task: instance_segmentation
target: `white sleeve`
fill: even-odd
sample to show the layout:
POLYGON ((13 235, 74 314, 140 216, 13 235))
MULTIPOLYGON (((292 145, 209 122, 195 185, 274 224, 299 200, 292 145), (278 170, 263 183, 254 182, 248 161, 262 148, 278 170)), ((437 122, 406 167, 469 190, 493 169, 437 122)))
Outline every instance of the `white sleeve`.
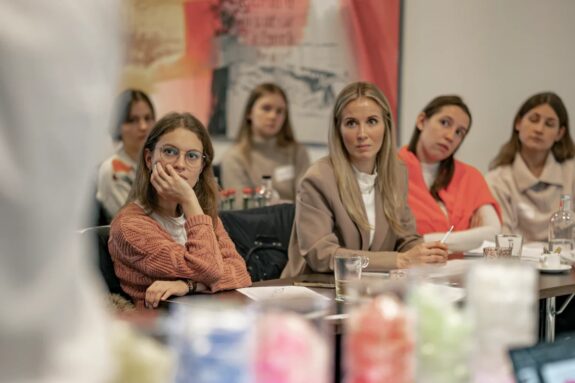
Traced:
MULTIPOLYGON (((501 229, 501 225, 495 209, 491 204, 482 205, 478 210, 481 218, 482 226, 462 231, 452 232, 446 241, 450 252, 460 252, 467 251, 480 246, 484 240, 493 241, 496 234, 500 233, 501 229)), ((424 241, 429 242, 438 241, 442 239, 445 233, 430 233, 424 235, 424 241)))
POLYGON ((113 218, 120 209, 125 203, 129 194, 131 186, 126 184, 127 183, 122 184, 113 181, 112 157, 102 163, 98 172, 98 176, 96 198, 102 205, 104 209, 110 218, 113 218))
POLYGON ((85 220, 89 196, 93 190, 92 170, 104 144, 108 139, 105 128, 108 124, 120 67, 119 3, 115 0, 64 0, 60 1, 6 0, 0 3, 0 136, 0 298, 0 381, 41 383, 56 382, 68 383, 77 382, 97 383, 109 381, 112 365, 108 320, 103 305, 101 291, 89 256, 81 246, 79 234, 75 232, 85 220))

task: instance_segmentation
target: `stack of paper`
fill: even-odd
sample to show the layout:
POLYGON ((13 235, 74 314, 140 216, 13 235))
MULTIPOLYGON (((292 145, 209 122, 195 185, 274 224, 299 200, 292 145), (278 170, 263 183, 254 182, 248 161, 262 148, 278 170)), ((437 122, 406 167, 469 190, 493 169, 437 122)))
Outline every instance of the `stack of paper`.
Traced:
POLYGON ((247 296, 254 301, 274 299, 283 300, 281 299, 300 298, 314 298, 329 299, 329 298, 306 287, 298 286, 266 286, 264 287, 250 287, 237 289, 237 291, 247 296))

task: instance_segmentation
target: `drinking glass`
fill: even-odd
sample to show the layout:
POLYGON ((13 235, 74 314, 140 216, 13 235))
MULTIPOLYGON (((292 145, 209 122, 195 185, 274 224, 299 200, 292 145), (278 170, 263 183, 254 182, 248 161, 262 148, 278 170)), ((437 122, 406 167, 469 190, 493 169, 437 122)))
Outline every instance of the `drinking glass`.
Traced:
POLYGON ((512 248, 511 252, 513 257, 517 256, 519 257, 521 256, 523 240, 522 236, 518 234, 497 234, 495 238, 496 246, 498 248, 503 248, 508 247, 512 248))
POLYGON ((406 302, 407 277, 400 280, 367 277, 363 279, 351 282, 349 286, 348 297, 345 308, 350 318, 344 323, 343 352, 343 363, 345 372, 346 382, 384 382, 405 383, 414 382, 415 341, 412 316, 406 302))
POLYGON ((270 299, 258 302, 258 309, 259 313, 256 328, 255 363, 254 367, 255 383, 282 382, 286 383, 307 382, 328 383, 333 380, 331 373, 333 369, 332 345, 330 333, 325 318, 331 310, 332 301, 321 297, 303 296, 279 300, 275 299, 270 299))
POLYGON ((339 254, 334 256, 334 272, 336 291, 336 301, 345 301, 349 294, 348 290, 349 284, 361 278, 362 269, 368 266, 369 260, 367 257, 359 255, 339 254))
POLYGON ((486 258, 497 258, 498 254, 498 250, 497 247, 484 247, 483 249, 483 253, 486 258))
POLYGON ((202 299, 198 298, 185 304, 175 304, 171 307, 169 322, 169 342, 176 358, 174 383, 185 383, 189 382, 200 383, 243 383, 253 381, 253 377, 250 368, 251 358, 252 326, 254 322, 253 313, 242 304, 231 301, 202 299))

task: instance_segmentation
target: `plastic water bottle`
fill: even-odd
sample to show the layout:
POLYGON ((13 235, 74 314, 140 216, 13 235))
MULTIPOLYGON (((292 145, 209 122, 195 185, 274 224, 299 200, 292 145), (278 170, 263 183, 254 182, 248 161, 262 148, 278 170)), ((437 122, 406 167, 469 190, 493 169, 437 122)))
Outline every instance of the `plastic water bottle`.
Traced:
POLYGON ((266 206, 270 206, 279 203, 279 193, 273 188, 272 183, 272 177, 269 175, 263 175, 261 184, 258 188, 256 192, 256 201, 257 206, 261 207, 266 206))
POLYGON ((228 193, 227 189, 221 189, 219 192, 220 196, 219 203, 219 210, 222 211, 228 210, 228 206, 227 208, 228 202, 228 196, 227 198, 228 193))
POLYGON ((168 342, 176 358, 175 372, 172 383, 250 383, 254 381, 251 369, 253 362, 253 337, 252 333, 254 320, 252 311, 235 302, 229 301, 210 301, 206 299, 197 299, 185 304, 175 304, 171 310, 168 326, 168 342))
POLYGON ((569 195, 562 194, 560 198, 560 208, 551 217, 549 224, 548 238, 549 242, 549 251, 559 253, 563 252, 567 253, 573 250, 573 231, 575 222, 571 208, 571 196, 569 195))

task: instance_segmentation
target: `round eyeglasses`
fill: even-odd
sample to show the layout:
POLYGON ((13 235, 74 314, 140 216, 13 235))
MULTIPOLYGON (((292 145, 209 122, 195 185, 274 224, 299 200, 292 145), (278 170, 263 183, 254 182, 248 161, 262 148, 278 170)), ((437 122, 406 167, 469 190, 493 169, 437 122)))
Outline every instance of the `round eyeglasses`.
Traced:
MULTIPOLYGON (((186 165, 191 168, 198 168, 202 166, 205 159, 206 159, 206 155, 196 150, 190 150, 184 153, 184 157, 186 165)), ((160 157, 166 162, 173 164, 180 158, 181 150, 175 146, 166 144, 160 148, 160 157)))

